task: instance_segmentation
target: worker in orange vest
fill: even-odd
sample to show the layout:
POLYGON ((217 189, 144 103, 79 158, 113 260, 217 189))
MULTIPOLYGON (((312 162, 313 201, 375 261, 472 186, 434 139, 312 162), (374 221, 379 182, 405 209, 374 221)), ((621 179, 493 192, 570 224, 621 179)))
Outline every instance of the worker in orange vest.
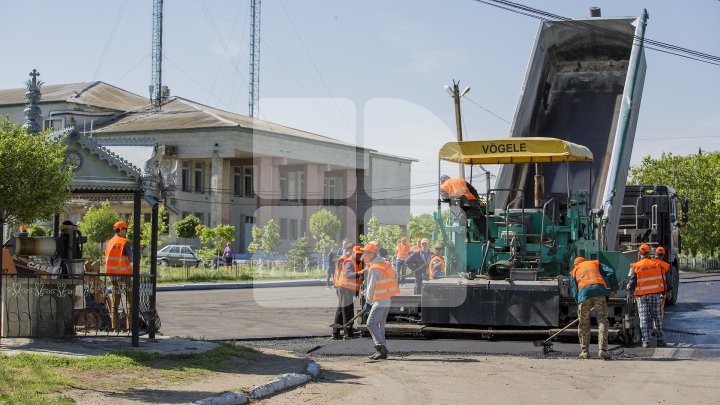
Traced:
POLYGON ((486 218, 483 209, 484 203, 480 198, 476 189, 464 179, 459 177, 455 178, 451 178, 446 175, 442 175, 439 180, 440 184, 440 196, 442 200, 451 202, 451 213, 458 209, 453 207, 459 206, 467 218, 472 220, 479 232, 484 233, 486 226, 486 218), (457 205, 451 201, 460 200, 457 205))
POLYGON ((112 295, 111 308, 112 312, 111 325, 114 330, 119 331, 123 328, 129 331, 131 322, 132 304, 133 299, 131 277, 133 273, 133 253, 131 247, 126 238, 127 232, 127 227, 126 223, 122 221, 118 221, 114 225, 115 236, 107 242, 105 250, 105 273, 112 275, 111 279, 112 287, 112 295), (125 297, 125 325, 120 326, 119 313, 123 303, 121 300, 123 293, 125 297))
POLYGON ((445 275, 446 267, 445 262, 443 257, 444 251, 444 246, 438 246, 435 250, 434 254, 430 260, 428 266, 428 279, 431 280, 438 277, 445 275))
POLYGON ((375 352, 368 357, 372 360, 386 359, 389 352, 386 346, 385 335, 385 325, 389 311, 392 297, 400 293, 397 275, 390 263, 380 253, 380 248, 376 242, 370 242, 363 247, 363 260, 368 269, 368 280, 365 295, 366 301, 364 309, 369 311, 367 326, 375 344, 375 352))
POLYGON ((579 357, 583 359, 589 359, 589 348, 591 337, 591 309, 595 308, 598 327, 598 356, 603 359, 610 359, 607 349, 607 337, 609 328, 607 302, 608 293, 614 295, 617 284, 617 279, 613 270, 597 260, 586 260, 582 257, 575 257, 574 266, 570 273, 571 290, 578 306, 579 327, 578 332, 581 349, 579 357), (613 290, 609 290, 603 277, 608 279, 613 290))
POLYGON ((671 265, 664 260, 666 252, 665 247, 660 246, 655 249, 655 259, 658 265, 662 268, 663 274, 665 278, 665 299, 667 300, 671 299, 673 292, 674 294, 673 287, 672 272, 669 272, 671 265))
POLYGON ((657 341, 657 346, 662 347, 667 345, 664 338, 662 322, 662 301, 664 301, 665 283, 665 275, 662 266, 659 265, 656 260, 650 259, 650 247, 646 244, 642 244, 639 249, 639 254, 640 260, 632 264, 630 268, 630 274, 631 280, 628 287, 636 296, 640 321, 640 326, 642 338, 642 347, 645 348, 649 347, 654 323, 655 334, 657 341))
POLYGON ((336 291, 338 298, 338 305, 336 310, 335 319, 332 335, 332 339, 342 339, 340 328, 336 325, 344 325, 344 338, 349 339, 353 337, 353 324, 348 322, 354 315, 354 297, 359 294, 361 287, 363 271, 363 266, 362 257, 363 251, 360 246, 355 246, 352 251, 352 255, 348 254, 339 270, 336 285, 336 291))
POLYGON ((407 268, 405 262, 410 253, 411 247, 407 242, 407 237, 403 236, 400 243, 397 244, 397 249, 396 270, 398 274, 401 278, 399 280, 400 285, 403 285, 405 282, 404 277, 406 269, 407 268))

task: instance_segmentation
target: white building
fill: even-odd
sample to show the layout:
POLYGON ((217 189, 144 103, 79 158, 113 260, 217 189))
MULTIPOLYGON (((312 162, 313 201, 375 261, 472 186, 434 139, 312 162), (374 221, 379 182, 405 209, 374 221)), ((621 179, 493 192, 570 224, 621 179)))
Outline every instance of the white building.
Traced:
MULTIPOLYGON (((344 222, 341 237, 355 241, 372 213, 381 223, 405 226, 410 216, 410 175, 412 159, 390 155, 327 137, 220 110, 178 97, 172 97, 163 104, 160 112, 150 111, 147 99, 102 82, 42 86, 40 106, 44 121, 42 127, 59 129, 72 126, 87 136, 118 140, 131 146, 134 140, 152 138, 159 144, 163 168, 177 171, 177 190, 171 203, 181 211, 180 215, 171 214, 169 224, 193 213, 209 226, 224 224, 236 226, 237 236, 234 245, 237 252, 245 252, 253 224, 264 225, 271 217, 279 224, 285 249, 297 238, 308 231, 308 218, 321 207, 334 212, 344 222)), ((16 122, 24 122, 25 88, 0 90, 0 115, 8 114, 16 122)), ((64 214, 77 221, 80 212, 77 208, 64 214)), ((143 163, 127 155, 122 157, 140 168, 143 163)), ((130 213, 132 207, 116 206, 117 212, 130 213)), ((171 232, 169 243, 175 240, 171 232)))

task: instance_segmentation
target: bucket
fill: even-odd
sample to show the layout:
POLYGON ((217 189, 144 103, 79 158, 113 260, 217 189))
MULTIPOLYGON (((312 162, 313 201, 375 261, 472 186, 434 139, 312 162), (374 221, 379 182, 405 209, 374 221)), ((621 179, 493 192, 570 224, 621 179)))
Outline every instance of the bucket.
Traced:
POLYGON ((73 260, 66 260, 66 263, 69 275, 74 276, 82 276, 84 273, 84 260, 80 259, 75 259, 73 260))

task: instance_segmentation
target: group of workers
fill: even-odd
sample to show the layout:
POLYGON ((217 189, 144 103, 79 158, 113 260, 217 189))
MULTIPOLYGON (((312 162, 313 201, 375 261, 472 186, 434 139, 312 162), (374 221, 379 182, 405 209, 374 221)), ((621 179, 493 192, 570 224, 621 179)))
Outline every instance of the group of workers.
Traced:
POLYGON ((355 317, 354 298, 359 296, 364 303, 362 313, 368 314, 366 324, 375 345, 375 352, 368 357, 373 360, 387 359, 388 352, 385 339, 385 325, 390 307, 391 297, 400 293, 400 285, 404 284, 405 270, 409 269, 415 276, 415 293, 420 294, 423 277, 434 278, 444 274, 445 266, 442 247, 438 247, 432 255, 429 249, 429 241, 421 238, 414 248, 407 243, 407 237, 402 237, 398 247, 398 253, 394 269, 387 250, 379 246, 378 242, 370 242, 362 246, 358 245, 352 246, 349 242, 345 242, 336 263, 333 280, 338 298, 338 304, 334 320, 332 339, 352 339, 358 332, 353 326, 355 317))
MULTIPOLYGON (((663 311, 666 294, 672 293, 672 281, 668 272, 671 265, 664 260, 665 250, 662 246, 656 247, 654 258, 650 257, 651 250, 649 244, 642 244, 638 250, 639 260, 632 264, 628 276, 628 298, 636 298, 640 322, 642 348, 649 348, 653 333, 658 347, 667 346, 663 332, 663 311)), ((615 295, 618 283, 614 271, 597 260, 586 260, 582 257, 576 257, 570 276, 571 288, 578 304, 580 359, 588 359, 591 334, 590 327, 591 311, 594 307, 598 326, 598 357, 605 359, 611 358, 607 350, 608 320, 607 298, 615 295)))

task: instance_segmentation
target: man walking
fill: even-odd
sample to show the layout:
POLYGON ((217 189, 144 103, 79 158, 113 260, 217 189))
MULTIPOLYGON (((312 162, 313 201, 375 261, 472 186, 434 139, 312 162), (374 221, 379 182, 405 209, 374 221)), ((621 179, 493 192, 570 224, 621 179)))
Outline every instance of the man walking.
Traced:
POLYGON ((344 325, 345 340, 353 337, 353 324, 347 324, 354 315, 354 297, 359 294, 362 282, 361 277, 363 273, 362 257, 363 251, 360 246, 355 246, 352 252, 352 256, 348 255, 339 271, 336 283, 336 291, 338 298, 338 306, 336 310, 334 326, 332 334, 333 339, 341 339, 340 330, 339 325, 344 325))
POLYGON ((400 277, 400 285, 405 284, 404 275, 405 275, 406 265, 405 261, 410 254, 411 246, 407 242, 407 237, 403 236, 397 246, 397 250, 396 271, 400 277))
POLYGON ((640 326, 642 338, 642 348, 649 348, 654 323, 658 347, 662 347, 667 345, 664 338, 662 322, 662 301, 665 299, 663 294, 665 290, 663 268, 658 264, 656 260, 650 259, 650 247, 646 244, 642 244, 639 249, 640 260, 631 264, 630 273, 631 280, 628 289, 633 291, 637 299, 638 310, 640 319, 640 326))
POLYGON ((582 257, 577 257, 574 262, 574 267, 570 273, 571 289, 578 305, 579 331, 579 339, 581 348, 580 359, 589 359, 589 348, 591 337, 591 308, 595 308, 598 327, 598 345, 599 349, 598 356, 603 359, 609 359, 611 355, 607 352, 608 316, 607 303, 608 289, 603 276, 607 277, 613 289, 612 294, 614 294, 617 281, 613 270, 596 260, 586 260, 582 257))
POLYGON ((127 227, 126 223, 122 221, 118 221, 114 225, 115 236, 106 243, 105 254, 106 274, 111 274, 112 290, 112 297, 111 308, 112 312, 111 325, 115 331, 120 331, 121 327, 119 318, 119 313, 122 303, 121 304, 122 293, 125 293, 127 309, 125 319, 125 323, 122 328, 129 330, 130 326, 132 309, 132 289, 131 276, 133 272, 133 253, 131 247, 126 238, 127 232, 127 227))
POLYGON ((368 280, 365 294, 366 300, 365 309, 370 311, 367 321, 367 327, 373 339, 376 351, 368 357, 372 360, 386 359, 389 352, 386 346, 385 335, 385 326, 391 303, 391 297, 400 293, 397 276, 390 263, 378 253, 379 247, 376 242, 370 242, 363 247, 363 260, 368 269, 368 280))

